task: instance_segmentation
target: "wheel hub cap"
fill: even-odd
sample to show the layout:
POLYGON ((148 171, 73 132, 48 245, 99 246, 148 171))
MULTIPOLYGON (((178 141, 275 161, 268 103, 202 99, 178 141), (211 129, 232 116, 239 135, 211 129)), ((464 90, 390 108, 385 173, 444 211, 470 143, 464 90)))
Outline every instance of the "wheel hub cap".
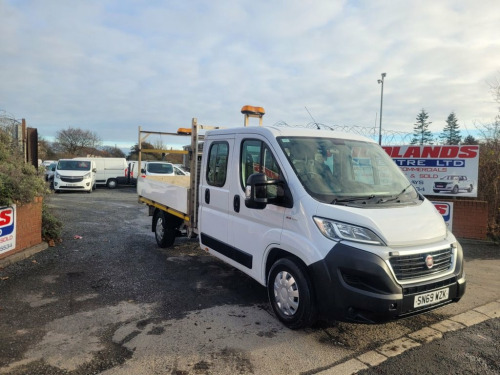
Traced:
POLYGON ((299 293, 297 284, 293 276, 289 272, 283 271, 277 274, 274 281, 274 294, 275 300, 279 310, 286 316, 291 316, 296 313, 299 305, 299 293))

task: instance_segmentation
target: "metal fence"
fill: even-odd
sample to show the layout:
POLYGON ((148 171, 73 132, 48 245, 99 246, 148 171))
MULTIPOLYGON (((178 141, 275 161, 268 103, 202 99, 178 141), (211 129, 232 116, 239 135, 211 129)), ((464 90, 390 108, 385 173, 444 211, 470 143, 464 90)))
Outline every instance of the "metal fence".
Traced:
MULTIPOLYGON (((378 127, 364 127, 352 125, 330 125, 314 122, 309 123, 306 125, 291 125, 283 121, 281 121, 274 124, 274 126, 281 127, 306 128, 313 129, 318 129, 336 131, 355 134, 367 137, 378 141, 379 136, 378 127)), ((414 133, 409 133, 405 132, 382 129, 382 145, 403 145, 410 144, 414 133)))
POLYGON ((23 151, 22 123, 22 122, 17 120, 10 116, 4 111, 0 111, 0 129, 3 133, 7 134, 11 141, 11 147, 18 150, 23 151))

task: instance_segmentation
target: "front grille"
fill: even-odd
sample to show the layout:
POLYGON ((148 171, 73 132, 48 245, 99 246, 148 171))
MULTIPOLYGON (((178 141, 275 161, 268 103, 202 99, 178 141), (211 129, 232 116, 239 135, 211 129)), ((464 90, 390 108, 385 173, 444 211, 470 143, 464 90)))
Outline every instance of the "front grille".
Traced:
POLYGON ((76 183, 81 182, 83 181, 83 177, 79 176, 74 176, 76 177, 70 176, 62 176, 60 177, 61 181, 69 183, 76 183))
POLYGON ((390 258, 390 263, 398 280, 406 280, 419 278, 449 270, 452 264, 452 247, 446 249, 430 252, 426 252, 417 254, 401 256, 395 256, 390 258), (426 257, 430 255, 433 257, 434 263, 433 267, 429 269, 426 265, 426 257))

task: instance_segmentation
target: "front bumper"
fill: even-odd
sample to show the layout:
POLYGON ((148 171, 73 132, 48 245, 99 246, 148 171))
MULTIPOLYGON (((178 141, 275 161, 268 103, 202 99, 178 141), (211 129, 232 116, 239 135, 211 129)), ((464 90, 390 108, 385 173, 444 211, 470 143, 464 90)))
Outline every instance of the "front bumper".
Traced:
POLYGON ((76 191, 89 191, 93 188, 92 187, 91 181, 84 181, 86 180, 76 183, 69 183, 61 182, 59 179, 58 181, 54 180, 54 190, 76 191))
POLYGON ((398 319, 428 311, 452 302, 456 302, 465 294, 466 282, 463 273, 463 257, 461 247, 457 249, 455 268, 454 272, 445 276, 436 275, 428 278, 425 282, 401 285, 395 278, 387 263, 375 254, 340 243, 338 243, 324 259, 309 266, 309 273, 313 282, 316 301, 320 318, 365 323, 380 323, 398 319), (414 308, 415 296, 444 288, 449 288, 448 299, 435 304, 414 308))

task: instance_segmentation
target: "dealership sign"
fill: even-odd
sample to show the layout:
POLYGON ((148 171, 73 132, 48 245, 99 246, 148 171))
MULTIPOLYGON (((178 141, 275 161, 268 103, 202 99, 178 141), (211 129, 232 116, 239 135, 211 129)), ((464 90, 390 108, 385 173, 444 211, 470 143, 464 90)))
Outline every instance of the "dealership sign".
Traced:
POLYGON ((453 203, 451 202, 444 202, 432 201, 436 209, 442 216, 448 229, 451 233, 452 230, 453 218, 453 203))
POLYGON ((15 216, 15 205, 7 207, 0 207, 0 254, 14 249, 16 245, 16 239, 15 216))
POLYGON ((400 168, 417 190, 424 195, 456 196, 477 197, 477 189, 479 157, 479 145, 469 145, 455 146, 451 145, 433 146, 406 146, 383 146, 384 149, 400 168))

